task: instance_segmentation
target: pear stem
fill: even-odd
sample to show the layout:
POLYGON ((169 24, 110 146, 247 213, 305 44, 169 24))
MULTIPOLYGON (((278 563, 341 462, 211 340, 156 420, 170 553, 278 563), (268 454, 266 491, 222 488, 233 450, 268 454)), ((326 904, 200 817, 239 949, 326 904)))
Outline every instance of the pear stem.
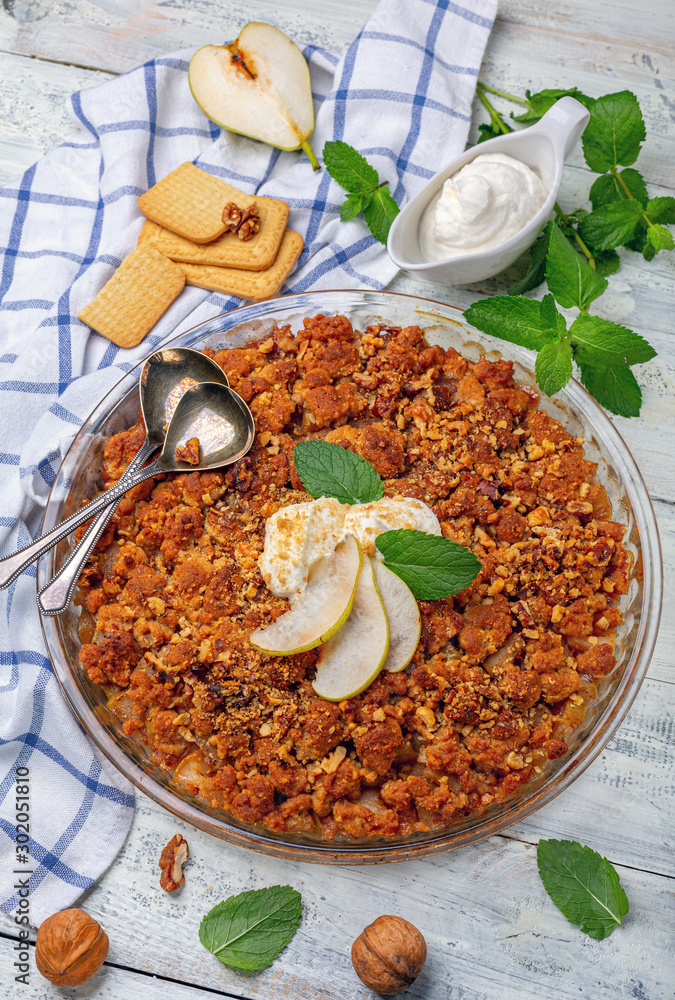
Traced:
POLYGON ((301 148, 305 151, 309 159, 314 171, 320 170, 320 165, 309 142, 306 140, 301 144, 301 148))

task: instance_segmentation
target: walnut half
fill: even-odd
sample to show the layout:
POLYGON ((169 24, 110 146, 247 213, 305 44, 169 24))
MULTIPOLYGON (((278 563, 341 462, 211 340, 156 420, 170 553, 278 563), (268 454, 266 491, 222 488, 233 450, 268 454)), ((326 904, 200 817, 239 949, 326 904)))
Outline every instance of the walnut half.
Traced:
POLYGON ((176 834, 163 849, 159 861, 159 865, 162 870, 160 881, 161 888, 168 892, 174 892, 182 886, 185 880, 182 868, 189 858, 189 848, 188 843, 180 834, 176 834))
POLYGON ((224 209, 222 218, 229 233, 237 233, 239 239, 244 242, 249 240, 260 231, 261 221, 255 204, 243 210, 234 202, 228 202, 224 209))

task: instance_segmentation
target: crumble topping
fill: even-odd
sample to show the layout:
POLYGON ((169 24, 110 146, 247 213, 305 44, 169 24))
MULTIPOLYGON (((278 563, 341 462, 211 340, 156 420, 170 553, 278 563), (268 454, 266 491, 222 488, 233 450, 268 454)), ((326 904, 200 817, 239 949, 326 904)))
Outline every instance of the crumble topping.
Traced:
MULTIPOLYGON (((449 825, 457 815, 480 811, 509 795, 567 749, 566 737, 580 724, 598 681, 614 667, 614 630, 622 618, 615 602, 628 588, 628 556, 622 544, 625 527, 611 520, 609 500, 578 440, 538 407, 537 393, 513 383, 513 364, 484 358, 471 365, 456 350, 427 345, 420 328, 370 327, 358 334, 344 316, 308 318, 295 338, 285 326, 257 345, 208 353, 221 366, 256 418, 256 441, 249 455, 222 472, 172 474, 141 484, 126 494, 85 568, 78 587, 83 608, 81 661, 92 681, 104 687, 126 733, 146 745, 153 762, 174 773, 174 779, 213 806, 275 831, 314 833, 321 837, 396 837, 449 825), (409 668, 399 674, 382 673, 363 694, 336 704, 319 700, 311 686, 318 651, 268 658, 251 647, 249 636, 287 611, 289 602, 269 592, 259 568, 267 522, 279 509, 308 500, 292 461, 295 443, 312 437, 335 442, 371 461, 384 480, 385 497, 411 497, 431 507, 445 537, 471 548, 483 564, 477 581, 450 599, 419 603, 422 619, 421 641, 409 668)), ((145 433, 140 422, 109 439, 102 468, 106 487, 117 480, 141 444, 145 433)))

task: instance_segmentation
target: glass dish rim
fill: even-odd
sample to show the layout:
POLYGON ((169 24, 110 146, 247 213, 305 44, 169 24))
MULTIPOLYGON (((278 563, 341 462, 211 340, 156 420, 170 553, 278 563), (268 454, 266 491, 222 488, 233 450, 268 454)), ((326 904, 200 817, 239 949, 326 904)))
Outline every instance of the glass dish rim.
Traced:
MULTIPOLYGON (((100 752, 135 786, 179 818, 230 843, 289 860, 350 865, 400 861, 467 846, 494 835, 524 819, 556 797, 598 757, 628 713, 646 675, 658 633, 662 592, 662 557, 657 524, 649 495, 632 453, 611 420, 581 385, 573 378, 565 391, 575 405, 583 404, 583 410, 619 468, 620 481, 633 510, 643 552, 643 600, 635 640, 619 684, 583 742, 564 760, 560 770, 552 771, 540 787, 522 800, 517 793, 501 804, 499 813, 481 821, 481 814, 473 814, 469 826, 453 833, 453 826, 429 832, 428 836, 414 840, 382 840, 347 842, 299 842, 213 816, 175 794, 134 761, 109 734, 84 697, 79 682, 60 655, 61 648, 55 619, 40 615, 41 627, 59 685, 74 715, 100 752)), ((300 300, 339 296, 401 301, 401 305, 424 304, 434 311, 416 310, 420 314, 472 330, 463 320, 462 310, 449 303, 412 294, 370 289, 333 289, 292 293, 228 310, 172 336, 160 346, 169 347, 177 340, 197 342, 199 331, 227 320, 225 332, 241 323, 241 314, 272 311, 300 300)), ((49 516, 61 501, 53 493, 73 450, 81 428, 64 456, 47 499, 42 530, 49 527, 49 516)), ((145 357, 119 378, 93 409, 81 426, 87 425, 98 411, 111 411, 116 403, 105 405, 123 380, 131 378, 145 361, 145 357)), ((36 572, 38 592, 49 577, 53 552, 40 559, 36 572)), ((531 359, 524 351, 509 343, 505 349, 528 371, 532 371, 531 359)))

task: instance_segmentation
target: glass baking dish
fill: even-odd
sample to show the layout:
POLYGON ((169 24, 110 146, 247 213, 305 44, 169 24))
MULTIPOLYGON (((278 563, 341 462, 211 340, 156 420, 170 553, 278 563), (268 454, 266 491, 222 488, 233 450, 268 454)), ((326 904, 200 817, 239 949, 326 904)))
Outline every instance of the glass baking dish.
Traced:
MULTIPOLYGON (((650 500, 634 459, 609 417, 574 379, 553 401, 543 396, 540 405, 575 435, 584 436, 586 457, 598 463, 597 479, 605 486, 612 506, 612 518, 628 525, 624 543, 634 562, 629 591, 619 602, 625 620, 617 631, 617 667, 599 683, 597 698, 588 705, 583 722, 568 739, 569 751, 500 803, 483 812, 455 820, 447 827, 402 838, 322 841, 310 834, 275 834, 264 827, 242 823, 226 812, 213 808, 173 782, 172 775, 153 764, 144 748, 122 732, 120 722, 106 706, 106 694, 89 680, 79 661, 78 608, 73 605, 61 617, 42 617, 43 634, 62 690, 74 713, 97 747, 131 782, 180 818, 227 841, 286 859, 324 863, 357 864, 396 861, 460 847, 488 837, 521 820, 562 792, 602 751, 626 715, 647 672, 658 630, 662 590, 662 569, 658 532, 650 500)), ((184 332, 169 342, 176 346, 230 348, 264 337, 276 322, 298 330, 304 317, 322 313, 343 313, 361 330, 370 323, 421 326, 429 342, 456 348, 474 362, 481 355, 515 361, 517 382, 534 384, 530 355, 507 343, 495 343, 463 325, 461 310, 447 304, 409 295, 357 290, 353 291, 321 291, 289 295, 233 310, 184 332)), ((42 530, 51 529, 100 489, 99 470, 106 438, 135 422, 137 412, 139 365, 123 377, 85 421, 66 455, 50 493, 42 530)), ((38 592, 62 564, 73 545, 72 537, 44 556, 37 565, 38 592)))

